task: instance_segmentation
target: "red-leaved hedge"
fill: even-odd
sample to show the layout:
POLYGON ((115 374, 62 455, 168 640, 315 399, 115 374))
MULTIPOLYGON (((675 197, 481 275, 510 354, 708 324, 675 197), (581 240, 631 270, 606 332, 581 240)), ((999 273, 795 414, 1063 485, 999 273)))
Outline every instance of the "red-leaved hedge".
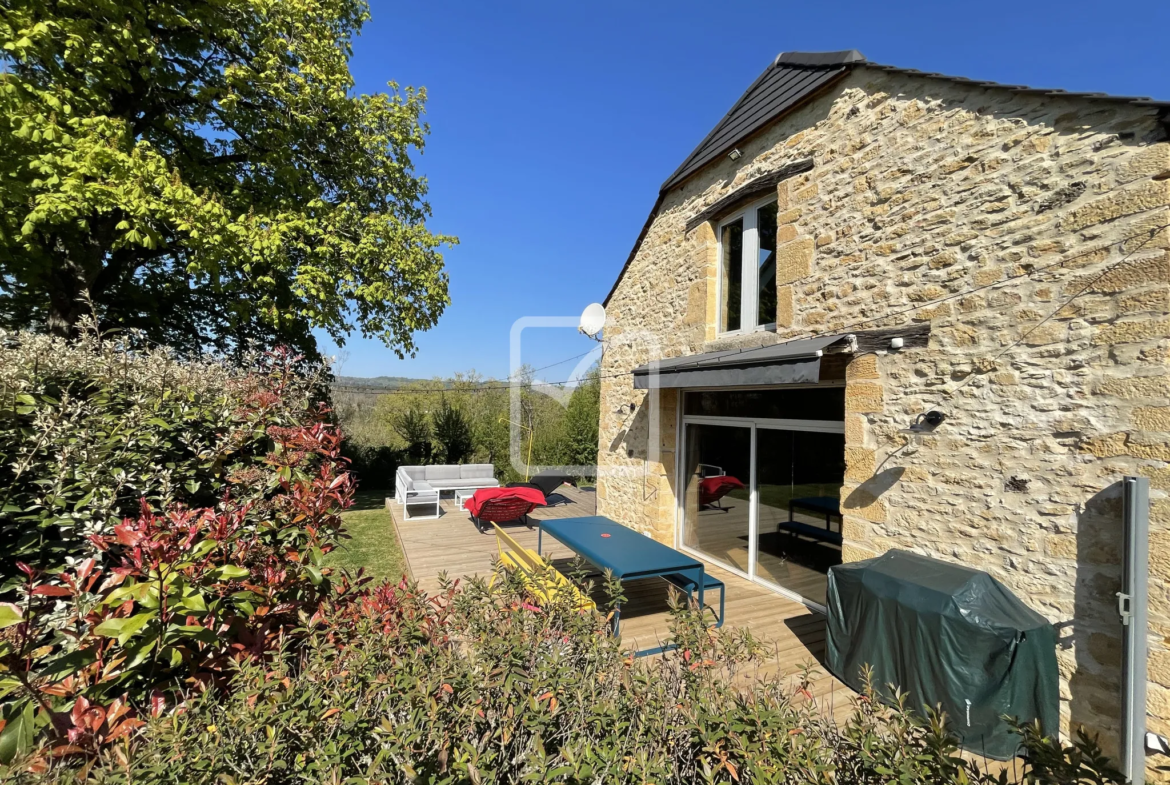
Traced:
MULTIPOLYGON (((214 504, 194 508, 174 499, 160 506, 141 496, 137 513, 110 527, 101 525, 68 548, 61 565, 53 564, 60 551, 50 547, 30 549, 41 563, 15 562, 22 580, 9 590, 11 601, 0 604, 0 762, 39 747, 50 757, 89 753, 125 735, 199 687, 227 688, 235 662, 264 658, 289 643, 299 624, 339 591, 321 561, 340 538, 340 512, 351 504, 355 487, 341 455, 341 434, 327 419, 328 410, 305 397, 299 357, 279 349, 260 358, 249 373, 227 375, 222 405, 215 407, 220 438, 206 449, 220 465, 204 471, 220 481, 221 493, 214 504)), ((94 408, 107 404, 111 397, 91 380, 85 391, 94 408)), ((52 414, 54 400, 32 402, 52 414)), ((193 452, 171 444, 166 447, 176 453, 193 452)), ((347 580, 339 588, 353 590, 347 580)))

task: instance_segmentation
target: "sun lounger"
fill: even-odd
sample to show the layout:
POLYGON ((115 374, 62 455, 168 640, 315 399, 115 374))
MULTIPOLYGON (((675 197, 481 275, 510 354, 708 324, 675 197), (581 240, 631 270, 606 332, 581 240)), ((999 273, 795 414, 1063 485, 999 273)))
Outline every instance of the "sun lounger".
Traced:
POLYGON ((537 507, 546 505, 545 496, 537 488, 491 488, 477 490, 464 506, 471 514, 477 529, 484 533, 483 522, 497 523, 522 519, 527 524, 527 514, 537 507))

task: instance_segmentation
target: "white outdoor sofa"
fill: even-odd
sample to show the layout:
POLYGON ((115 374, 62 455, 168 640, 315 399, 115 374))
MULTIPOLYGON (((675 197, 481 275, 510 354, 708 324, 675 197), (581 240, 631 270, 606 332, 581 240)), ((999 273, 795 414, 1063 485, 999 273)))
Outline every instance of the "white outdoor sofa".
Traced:
POLYGON ((408 505, 434 505, 434 518, 439 517, 439 498, 442 492, 498 487, 499 483, 494 474, 493 464, 466 464, 458 465, 401 466, 397 470, 395 481, 395 500, 403 505, 403 519, 411 519, 407 509, 408 505))

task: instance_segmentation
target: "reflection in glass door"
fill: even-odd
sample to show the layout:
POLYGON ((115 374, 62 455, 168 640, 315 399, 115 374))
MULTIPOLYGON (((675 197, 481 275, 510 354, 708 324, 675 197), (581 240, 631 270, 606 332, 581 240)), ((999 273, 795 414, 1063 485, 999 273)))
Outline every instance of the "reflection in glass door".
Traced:
POLYGON ((709 558, 746 573, 749 568, 751 453, 751 427, 744 427, 693 423, 686 426, 686 450, 684 506, 682 544, 709 558))
POLYGON ((825 606, 828 569, 841 563, 842 525, 840 498, 845 478, 844 389, 838 386, 685 391, 682 416, 682 446, 679 545, 696 556, 714 562, 811 605, 825 606))
POLYGON ((828 568, 841 563, 841 518, 839 502, 844 476, 844 434, 771 429, 760 427, 756 429, 758 521, 755 574, 758 579, 771 583, 821 605, 825 605, 828 568))

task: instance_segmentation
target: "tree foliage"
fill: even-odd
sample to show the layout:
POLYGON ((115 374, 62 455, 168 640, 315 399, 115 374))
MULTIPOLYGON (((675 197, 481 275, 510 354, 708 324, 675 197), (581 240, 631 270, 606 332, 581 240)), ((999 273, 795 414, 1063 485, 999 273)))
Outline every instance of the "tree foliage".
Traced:
POLYGON ((366 453, 385 448, 412 453, 415 459, 425 452, 419 447, 423 420, 429 418, 434 428, 427 435, 435 461, 445 454, 436 419, 443 410, 444 400, 464 417, 470 430, 471 449, 463 454, 465 462, 474 461, 494 464, 498 478, 506 482, 524 480, 524 472, 511 461, 513 430, 519 432, 519 460, 528 460, 529 433, 533 434, 531 463, 534 467, 557 466, 592 466, 596 464, 598 413, 600 388, 596 368, 567 396, 553 387, 534 384, 530 373, 521 368, 516 380, 486 379, 472 371, 449 379, 418 380, 379 396, 339 394, 335 389, 334 396, 346 402, 339 409, 339 418, 349 438, 355 438, 366 453), (513 427, 512 395, 519 398, 519 427, 513 427), (401 427, 406 418, 420 421, 411 436, 401 427))
POLYGON ((102 324, 143 329, 151 339, 193 353, 209 346, 225 349, 274 338, 313 351, 312 329, 319 327, 341 343, 355 324, 363 335, 381 339, 400 354, 414 352, 413 333, 433 325, 449 300, 439 247, 454 240, 428 230, 427 183, 415 173, 411 152, 423 149, 425 91, 389 85, 389 93, 355 96, 348 66, 352 41, 369 15, 362 0, 112 0, 108 2, 13 0, 0 6, 0 217, 0 322, 69 333, 91 304, 102 324))
POLYGON ((599 437, 600 383, 598 370, 594 368, 583 382, 574 389, 566 409, 563 437, 563 463, 568 466, 595 466, 597 461, 599 437))
POLYGON ((408 455, 417 463, 424 463, 429 462, 432 452, 431 438, 432 434, 431 424, 428 415, 422 409, 411 407, 397 415, 394 420, 393 425, 396 431, 406 444, 408 455))
POLYGON ((471 426, 463 412, 451 404, 444 396, 440 401, 439 407, 432 416, 434 441, 438 447, 436 459, 440 464, 462 464, 471 454, 474 446, 471 426))

